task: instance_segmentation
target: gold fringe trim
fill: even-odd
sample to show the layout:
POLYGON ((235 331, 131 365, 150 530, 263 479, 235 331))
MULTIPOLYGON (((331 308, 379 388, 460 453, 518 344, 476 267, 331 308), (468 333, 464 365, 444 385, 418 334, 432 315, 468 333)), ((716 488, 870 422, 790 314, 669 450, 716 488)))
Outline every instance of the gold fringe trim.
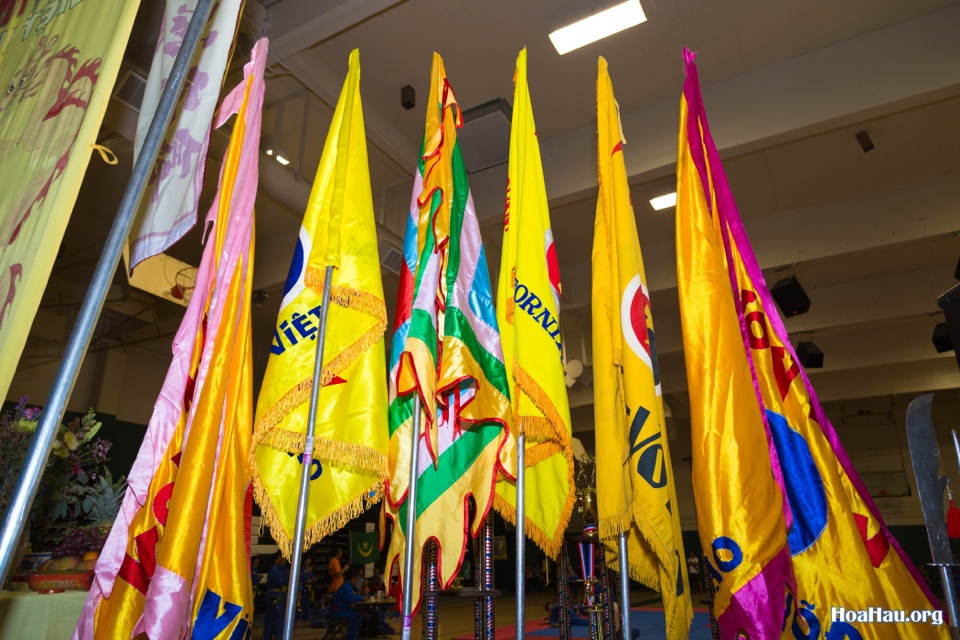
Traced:
MULTIPOLYGON (((342 528, 369 508, 378 503, 382 499, 384 488, 384 480, 380 478, 358 496, 340 506, 337 510, 307 527, 304 536, 304 551, 327 536, 342 528)), ((261 510, 261 522, 265 522, 271 531, 271 535, 285 557, 289 559, 292 553, 292 540, 285 531, 278 514, 264 487, 258 470, 254 468, 253 480, 254 484, 254 497, 261 510)))
MULTIPOLYGON (((313 451, 313 457, 320 460, 357 470, 363 473, 373 473, 383 476, 387 475, 388 460, 387 455, 373 448, 363 445, 324 438, 315 439, 313 451)), ((305 437, 303 433, 278 428, 271 431, 260 444, 284 453, 304 453, 305 437)))
MULTIPOLYGON (((681 624, 684 631, 678 635, 682 638, 689 630, 692 621, 692 600, 689 610, 691 617, 684 620, 680 609, 682 599, 690 599, 689 584, 687 590, 683 596, 675 597, 672 601, 672 606, 668 606, 668 602, 662 598, 662 591, 660 587, 660 575, 656 569, 645 569, 639 565, 628 560, 628 574, 631 579, 641 583, 661 594, 661 598, 665 611, 667 631, 667 639, 679 637, 675 632, 677 624, 681 624)), ((607 567, 615 571, 619 571, 618 555, 619 551, 616 540, 602 540, 607 551, 605 555, 607 567)), ((675 585, 677 577, 672 571, 668 570, 670 585, 675 585)), ((681 566, 678 570, 685 571, 685 566, 681 566)))
POLYGON ((532 467, 555 455, 564 453, 563 448, 555 442, 546 442, 542 443, 538 443, 526 448, 525 453, 525 467, 532 467))
MULTIPOLYGON (((521 390, 533 403, 553 428, 549 436, 545 435, 542 439, 552 439, 569 444, 570 434, 566 432, 566 426, 550 399, 543 390, 535 381, 518 363, 514 362, 513 371, 514 379, 521 390)), ((531 426, 539 426, 535 422, 531 422, 531 426)))
MULTIPOLYGON (((657 592, 661 592, 660 586, 659 573, 655 570, 645 569, 636 563, 630 562, 628 558, 628 573, 630 578, 652 589, 657 592)), ((604 545, 608 552, 605 556, 608 567, 619 572, 618 552, 619 553, 617 540, 603 540, 604 545)))
MULTIPOLYGON (((531 457, 525 461, 525 466, 532 466, 557 453, 563 453, 567 461, 567 496, 561 511, 557 529, 550 535, 541 529, 527 517, 525 517, 525 533, 550 557, 556 559, 563 545, 565 532, 570 519, 575 501, 573 452, 569 434, 563 421, 553 403, 542 389, 524 369, 515 360, 513 368, 515 384, 534 404, 544 417, 526 416, 522 418, 522 432, 533 440, 537 441, 535 446, 529 448, 524 452, 531 457)), ((503 517, 516 525, 516 514, 511 512, 513 508, 505 499, 495 496, 494 506, 503 517)), ((515 424, 520 421, 515 419, 515 424)))
MULTIPOLYGON (((602 519, 598 524, 598 532, 608 551, 607 558, 607 566, 614 570, 619 571, 618 555, 619 551, 616 539, 621 532, 629 531, 636 521, 636 515, 626 512, 613 517, 602 519)), ((657 592, 662 594, 658 567, 645 567, 628 559, 628 573, 630 578, 645 585, 657 592)), ((665 568, 669 578, 669 584, 674 586, 678 577, 673 569, 672 558, 663 558, 654 548, 648 537, 643 534, 643 528, 637 524, 637 531, 641 538, 643 543, 649 547, 659 564, 665 568)), ((676 637, 673 632, 677 616, 681 613, 677 610, 682 596, 676 598, 667 613, 668 638, 676 637)), ((685 571, 685 565, 681 564, 678 570, 685 571)), ((690 620, 687 620, 686 628, 689 629, 690 620)), ((667 602, 663 601, 664 607, 667 608, 667 602)), ((689 593, 689 583, 686 591, 689 593)))
MULTIPOLYGON (((385 301, 368 292, 334 284, 331 291, 331 301, 343 307, 357 310, 373 317, 377 322, 323 367, 321 387, 327 384, 382 339, 387 323, 385 301)), ((255 467, 255 451, 258 446, 268 439, 270 431, 281 422, 294 410, 309 400, 313 389, 312 376, 299 382, 277 400, 271 408, 267 410, 256 424, 249 461, 251 466, 255 467)), ((322 296, 324 276, 322 271, 310 268, 307 272, 305 279, 307 286, 315 291, 318 286, 322 296)), ((298 450, 302 451, 302 441, 298 450)))
MULTIPOLYGON (((573 465, 568 465, 568 488, 567 497, 561 510, 559 521, 556 531, 550 536, 528 517, 525 516, 525 534, 552 559, 556 559, 563 547, 566 528, 569 522, 575 502, 575 496, 573 478, 573 465)), ((494 493, 493 500, 493 508, 509 523, 516 526, 516 513, 515 506, 510 503, 498 493, 494 493)))
POLYGON ((601 518, 598 524, 598 530, 599 536, 603 539, 614 538, 623 532, 628 531, 633 524, 633 519, 632 515, 628 510, 617 515, 601 518))
POLYGON ((557 442, 562 439, 557 436, 557 431, 553 424, 547 418, 539 416, 521 416, 518 421, 522 423, 520 430, 527 436, 528 440, 557 442))
MULTIPOLYGON (((516 519, 515 506, 511 504, 498 493, 494 492, 493 503, 493 508, 510 524, 516 526, 516 519)), ((504 480, 505 483, 510 481, 504 480)))

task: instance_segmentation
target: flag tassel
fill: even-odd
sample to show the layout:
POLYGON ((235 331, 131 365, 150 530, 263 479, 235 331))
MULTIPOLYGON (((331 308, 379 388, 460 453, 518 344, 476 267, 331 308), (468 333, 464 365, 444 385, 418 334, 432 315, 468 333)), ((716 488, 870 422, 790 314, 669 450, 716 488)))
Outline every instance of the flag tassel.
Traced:
POLYGON ((302 475, 294 534, 290 573, 284 625, 284 640, 292 640, 294 630, 298 588, 306 522, 310 480, 313 457, 315 424, 317 416, 319 394, 323 369, 323 357, 327 320, 330 303, 330 284, 332 277, 333 265, 326 265, 318 339, 309 412, 310 418, 307 422, 304 445, 302 475))

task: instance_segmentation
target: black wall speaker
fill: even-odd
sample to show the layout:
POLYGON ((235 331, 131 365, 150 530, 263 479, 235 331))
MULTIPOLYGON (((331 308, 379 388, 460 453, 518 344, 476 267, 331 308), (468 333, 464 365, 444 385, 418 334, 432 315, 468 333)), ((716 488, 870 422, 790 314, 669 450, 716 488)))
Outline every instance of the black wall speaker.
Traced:
POLYGON ((934 329, 932 340, 938 354, 953 350, 953 344, 949 334, 948 325, 945 321, 937 324, 934 329))
POLYGON ((940 296, 937 301, 945 316, 946 322, 938 324, 935 329, 933 339, 939 353, 953 349, 959 366, 960 366, 960 350, 956 349, 960 344, 960 283, 940 296), (941 346, 949 343, 949 347, 941 349, 941 346))
POLYGON ((804 313, 808 311, 810 307, 810 300, 794 275, 777 282, 769 291, 785 317, 790 317, 804 313))
POLYGON ((802 341, 797 344, 796 351, 797 357, 801 365, 806 369, 819 368, 823 368, 824 354, 813 342, 807 341, 802 341))

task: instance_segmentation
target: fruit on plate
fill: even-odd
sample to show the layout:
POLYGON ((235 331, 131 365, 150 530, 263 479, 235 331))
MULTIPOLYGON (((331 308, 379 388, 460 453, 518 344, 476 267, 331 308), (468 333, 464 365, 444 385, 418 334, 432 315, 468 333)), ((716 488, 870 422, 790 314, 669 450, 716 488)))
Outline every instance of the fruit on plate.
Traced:
POLYGON ((59 572, 72 570, 81 562, 81 558, 74 556, 66 556, 54 559, 50 561, 50 564, 46 567, 45 571, 52 572, 59 572))
POLYGON ((94 560, 94 561, 98 559, 100 554, 98 551, 88 551, 82 555, 82 561, 94 560))

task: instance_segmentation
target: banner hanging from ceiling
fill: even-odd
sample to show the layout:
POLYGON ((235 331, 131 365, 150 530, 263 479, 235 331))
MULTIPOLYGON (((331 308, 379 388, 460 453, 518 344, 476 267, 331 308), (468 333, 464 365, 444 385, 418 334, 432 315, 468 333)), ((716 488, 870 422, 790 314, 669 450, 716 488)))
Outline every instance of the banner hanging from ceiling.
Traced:
POLYGON ((5 398, 56 257, 106 109, 139 4, 139 0, 52 0, 44 1, 10 0, 0 3, 0 176, 4 177, 0 195, 0 363, 0 396, 5 398))

